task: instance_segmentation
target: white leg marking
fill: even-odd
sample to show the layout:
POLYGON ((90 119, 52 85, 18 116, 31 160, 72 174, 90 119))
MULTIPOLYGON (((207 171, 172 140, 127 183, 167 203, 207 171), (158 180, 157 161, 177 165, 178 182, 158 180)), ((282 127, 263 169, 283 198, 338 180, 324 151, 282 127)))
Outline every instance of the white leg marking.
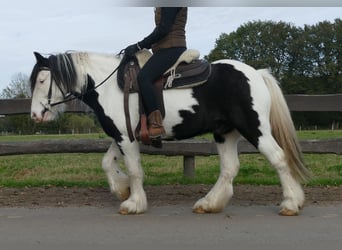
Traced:
POLYGON ((230 133, 225 136, 225 142, 222 144, 217 144, 218 151, 220 159, 220 174, 218 179, 214 186, 206 196, 197 201, 193 207, 193 211, 196 213, 210 213, 221 212, 225 207, 233 195, 233 188, 232 184, 233 180, 237 174, 239 169, 239 161, 238 157, 237 146, 240 135, 238 132, 234 131, 235 132, 230 133))
POLYGON ((129 177, 131 194, 130 194, 129 198, 120 205, 120 214, 137 214, 145 212, 147 209, 147 201, 146 194, 143 188, 143 179, 144 175, 141 164, 139 148, 139 144, 135 140, 132 144, 128 139, 123 141, 121 146, 124 152, 124 161, 127 168, 129 177))
POLYGON ((122 156, 115 142, 113 142, 104 156, 102 162, 102 167, 105 172, 106 173, 111 192, 115 194, 120 200, 127 200, 130 194, 129 185, 129 180, 126 174, 122 172, 119 166, 118 161, 122 156))
POLYGON ((292 176, 290 169, 286 161, 286 157, 283 151, 279 146, 274 139, 271 134, 265 135, 259 138, 259 151, 264 154, 269 161, 276 169, 280 179, 283 191, 284 198, 280 206, 281 207, 280 214, 283 215, 298 215, 299 209, 303 207, 305 196, 302 188, 299 182, 295 180, 292 176))

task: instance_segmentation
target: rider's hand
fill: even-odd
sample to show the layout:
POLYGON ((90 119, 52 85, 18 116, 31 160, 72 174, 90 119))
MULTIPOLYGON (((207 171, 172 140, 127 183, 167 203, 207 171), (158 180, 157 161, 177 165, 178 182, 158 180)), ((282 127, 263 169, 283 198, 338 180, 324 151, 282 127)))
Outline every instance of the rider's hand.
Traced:
POLYGON ((137 51, 138 53, 139 49, 137 44, 136 44, 131 44, 133 45, 129 45, 125 50, 125 54, 126 56, 131 57, 135 55, 137 51))

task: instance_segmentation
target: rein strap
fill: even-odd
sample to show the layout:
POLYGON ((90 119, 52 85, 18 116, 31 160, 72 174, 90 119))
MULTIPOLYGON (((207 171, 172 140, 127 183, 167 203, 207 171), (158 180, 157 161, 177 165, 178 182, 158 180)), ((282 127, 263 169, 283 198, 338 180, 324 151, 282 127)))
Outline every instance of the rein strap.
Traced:
POLYGON ((91 92, 95 90, 106 82, 109 78, 113 76, 123 64, 125 60, 121 60, 120 64, 102 81, 98 84, 93 87, 93 88, 88 90, 84 93, 79 94, 77 93, 67 93, 65 96, 63 92, 62 93, 64 97, 65 98, 61 101, 53 103, 49 103, 51 102, 51 96, 52 76, 48 95, 48 105, 51 107, 61 104, 66 103, 72 101, 76 99, 82 99, 83 97, 84 96, 91 92))

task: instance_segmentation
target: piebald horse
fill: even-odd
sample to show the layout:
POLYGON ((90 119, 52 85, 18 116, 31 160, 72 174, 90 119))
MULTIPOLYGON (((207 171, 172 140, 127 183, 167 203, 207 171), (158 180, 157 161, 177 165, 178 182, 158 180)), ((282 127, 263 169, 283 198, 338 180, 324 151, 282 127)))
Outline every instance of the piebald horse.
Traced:
MULTIPOLYGON (((247 140, 265 156, 278 173, 282 185, 283 195, 279 215, 297 215, 303 206, 305 198, 300 182, 307 180, 308 172, 303 163, 293 123, 282 92, 275 78, 266 70, 257 70, 239 61, 223 59, 211 63, 211 75, 205 84, 188 88, 165 90, 163 94, 166 115, 163 123, 168 137, 180 140, 211 132, 217 145, 220 162, 220 174, 215 184, 209 192, 194 204, 193 211, 197 213, 215 213, 223 210, 233 195, 233 180, 239 170, 239 164, 237 144, 242 136, 247 140)), ((120 214, 136 214, 143 213, 149 208, 143 185, 143 174, 138 141, 129 139, 125 120, 123 94, 117 83, 117 74, 113 71, 120 63, 122 57, 115 55, 79 52, 70 52, 51 55, 45 57, 35 52, 36 61, 30 77, 32 94, 31 117, 39 123, 53 120, 64 111, 65 102, 71 95, 79 99, 93 109, 104 131, 114 140, 102 159, 102 167, 107 176, 111 191, 122 201, 119 210, 120 214), (122 157, 127 170, 127 175, 120 168, 118 162, 122 157)), ((138 94, 132 92, 129 99, 130 115, 132 127, 136 127, 139 121, 138 94)))

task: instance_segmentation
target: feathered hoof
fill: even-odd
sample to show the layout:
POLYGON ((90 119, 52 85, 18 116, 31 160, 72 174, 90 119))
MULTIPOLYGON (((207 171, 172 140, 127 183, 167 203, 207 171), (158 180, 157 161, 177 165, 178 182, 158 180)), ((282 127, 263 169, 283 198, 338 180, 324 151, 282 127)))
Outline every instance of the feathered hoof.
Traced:
POLYGON ((124 215, 130 215, 143 214, 144 212, 145 211, 132 212, 128 212, 130 211, 126 208, 120 208, 119 213, 119 214, 124 215))
POLYGON ((284 216, 298 216, 299 214, 299 212, 294 210, 291 210, 286 208, 282 208, 279 212, 279 215, 284 216))
POLYGON ((212 209, 207 208, 209 209, 206 209, 201 206, 197 207, 194 207, 193 209, 193 213, 202 214, 217 213, 223 212, 221 211, 224 209, 219 208, 215 209, 211 208, 212 209))
POLYGON ((210 212, 205 210, 205 209, 201 207, 198 207, 193 209, 193 213, 201 214, 210 213, 210 212))
POLYGON ((119 210, 119 214, 124 215, 128 215, 129 213, 128 209, 127 208, 123 208, 119 210))
POLYGON ((119 211, 119 214, 123 215, 134 214, 141 214, 147 211, 147 203, 146 196, 145 196, 140 199, 135 199, 131 198, 121 203, 119 211))

